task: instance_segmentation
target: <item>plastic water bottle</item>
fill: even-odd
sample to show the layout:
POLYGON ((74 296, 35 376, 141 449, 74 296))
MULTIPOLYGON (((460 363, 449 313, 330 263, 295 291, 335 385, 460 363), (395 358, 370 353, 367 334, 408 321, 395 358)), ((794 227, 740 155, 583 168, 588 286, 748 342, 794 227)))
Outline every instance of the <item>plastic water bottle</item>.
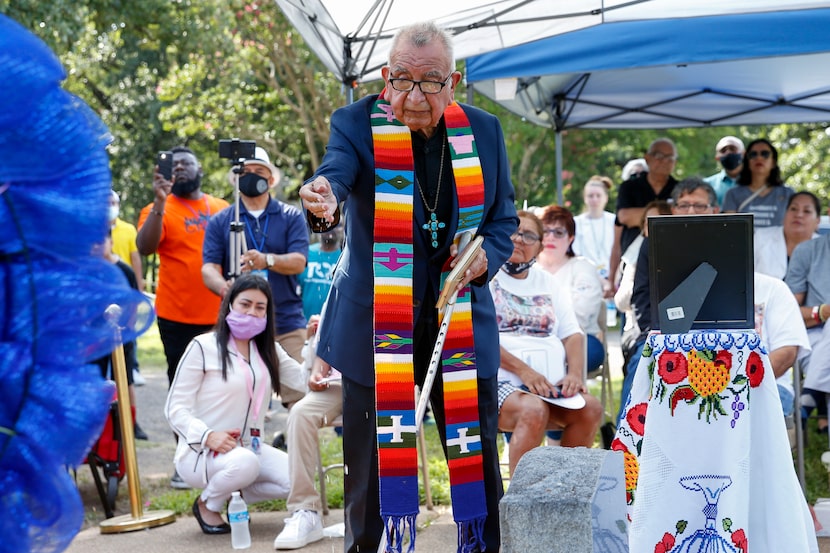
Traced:
POLYGON ((606 324, 608 328, 616 326, 617 322, 617 312, 615 304, 613 299, 607 299, 606 302, 606 324))
POLYGON ((231 528, 231 535, 232 547, 235 549, 248 549, 251 545, 251 541, 249 525, 249 516, 247 504, 241 496, 239 491, 234 491, 227 511, 229 521, 231 528))

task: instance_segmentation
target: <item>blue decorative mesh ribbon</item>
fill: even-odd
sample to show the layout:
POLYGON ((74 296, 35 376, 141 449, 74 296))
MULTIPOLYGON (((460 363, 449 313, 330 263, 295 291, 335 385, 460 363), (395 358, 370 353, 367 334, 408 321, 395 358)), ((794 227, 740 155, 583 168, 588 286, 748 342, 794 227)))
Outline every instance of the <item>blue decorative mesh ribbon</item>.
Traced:
POLYGON ((111 179, 105 147, 111 137, 99 118, 80 100, 60 88, 64 73, 58 60, 41 40, 7 17, 0 15, 0 166, 0 399, 0 552, 63 552, 83 523, 83 506, 67 468, 79 464, 99 435, 114 391, 89 361, 110 353, 116 343, 115 323, 121 328, 123 342, 137 338, 153 321, 152 305, 138 292, 130 288, 116 266, 92 255, 93 246, 102 242, 107 231, 107 209, 111 179), (103 311, 114 303, 121 308, 117 322, 105 320, 103 311))

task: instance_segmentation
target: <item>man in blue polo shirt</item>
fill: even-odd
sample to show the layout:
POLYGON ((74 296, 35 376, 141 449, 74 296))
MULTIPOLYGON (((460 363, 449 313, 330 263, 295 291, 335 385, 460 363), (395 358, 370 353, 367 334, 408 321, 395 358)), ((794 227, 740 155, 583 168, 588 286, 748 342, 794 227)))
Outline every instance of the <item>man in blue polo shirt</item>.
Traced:
MULTIPOLYGON (((274 298, 277 340, 290 356, 302 363, 302 350, 306 335, 306 320, 303 314, 302 300, 298 293, 298 275, 304 270, 307 259, 309 242, 305 219, 300 209, 270 197, 269 190, 278 182, 280 174, 263 148, 257 146, 254 158, 245 160, 239 180, 240 201, 238 218, 244 226, 243 230, 247 247, 241 258, 241 271, 257 273, 268 279, 274 298)), ((204 239, 202 275, 205 285, 222 298, 232 282, 230 272, 230 228, 235 216, 235 209, 233 205, 214 216, 208 223, 204 239)))
POLYGON ((737 180, 743 167, 743 159, 745 152, 745 148, 743 142, 738 138, 734 136, 723 136, 716 145, 715 158, 724 168, 719 172, 704 179, 715 191, 717 197, 718 205, 722 205, 726 192, 737 184, 737 180))

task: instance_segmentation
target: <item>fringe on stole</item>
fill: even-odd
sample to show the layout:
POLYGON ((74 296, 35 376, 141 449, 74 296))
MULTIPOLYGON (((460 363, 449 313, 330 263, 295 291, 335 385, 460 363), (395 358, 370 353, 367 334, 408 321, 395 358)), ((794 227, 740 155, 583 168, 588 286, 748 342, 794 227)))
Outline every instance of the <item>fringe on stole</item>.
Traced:
POLYGON ((416 514, 411 515, 395 516, 383 516, 386 536, 386 549, 384 553, 402 553, 404 542, 405 532, 408 527, 409 541, 409 546, 406 553, 413 553, 415 549, 416 525, 415 526, 416 514))
POLYGON ((467 521, 457 521, 458 533, 458 553, 478 553, 485 550, 485 545, 483 537, 486 516, 477 518, 467 521))

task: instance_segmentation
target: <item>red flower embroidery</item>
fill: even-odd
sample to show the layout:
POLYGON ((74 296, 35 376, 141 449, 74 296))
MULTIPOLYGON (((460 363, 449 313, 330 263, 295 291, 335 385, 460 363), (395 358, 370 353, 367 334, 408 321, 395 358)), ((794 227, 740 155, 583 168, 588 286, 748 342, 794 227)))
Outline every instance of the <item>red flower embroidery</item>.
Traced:
POLYGON ((676 384, 682 381, 687 377, 688 371, 688 366, 686 357, 682 353, 674 352, 665 352, 659 357, 658 364, 658 375, 668 384, 676 384))
POLYGON ((635 405, 626 412, 626 419, 632 431, 641 436, 644 434, 644 426, 646 418, 647 403, 643 402, 635 405))
POLYGON ((616 451, 627 451, 627 448, 619 438, 614 438, 611 445, 611 450, 616 451))
POLYGON ((717 365, 723 365, 727 371, 731 370, 732 364, 732 354, 727 350, 719 350, 716 354, 714 362, 717 365))
POLYGON ((762 360, 760 356, 757 352, 751 352, 748 359, 746 372, 749 379, 750 385, 752 387, 756 387, 760 385, 764 376, 764 368, 762 360))
POLYGON ((673 549, 675 544, 675 539, 673 535, 669 533, 664 533, 662 540, 655 546, 654 553, 667 553, 673 549))
POLYGON ((731 537, 732 542, 740 549, 742 553, 746 553, 748 549, 748 542, 747 538, 743 529, 739 529, 734 532, 732 532, 731 537))

